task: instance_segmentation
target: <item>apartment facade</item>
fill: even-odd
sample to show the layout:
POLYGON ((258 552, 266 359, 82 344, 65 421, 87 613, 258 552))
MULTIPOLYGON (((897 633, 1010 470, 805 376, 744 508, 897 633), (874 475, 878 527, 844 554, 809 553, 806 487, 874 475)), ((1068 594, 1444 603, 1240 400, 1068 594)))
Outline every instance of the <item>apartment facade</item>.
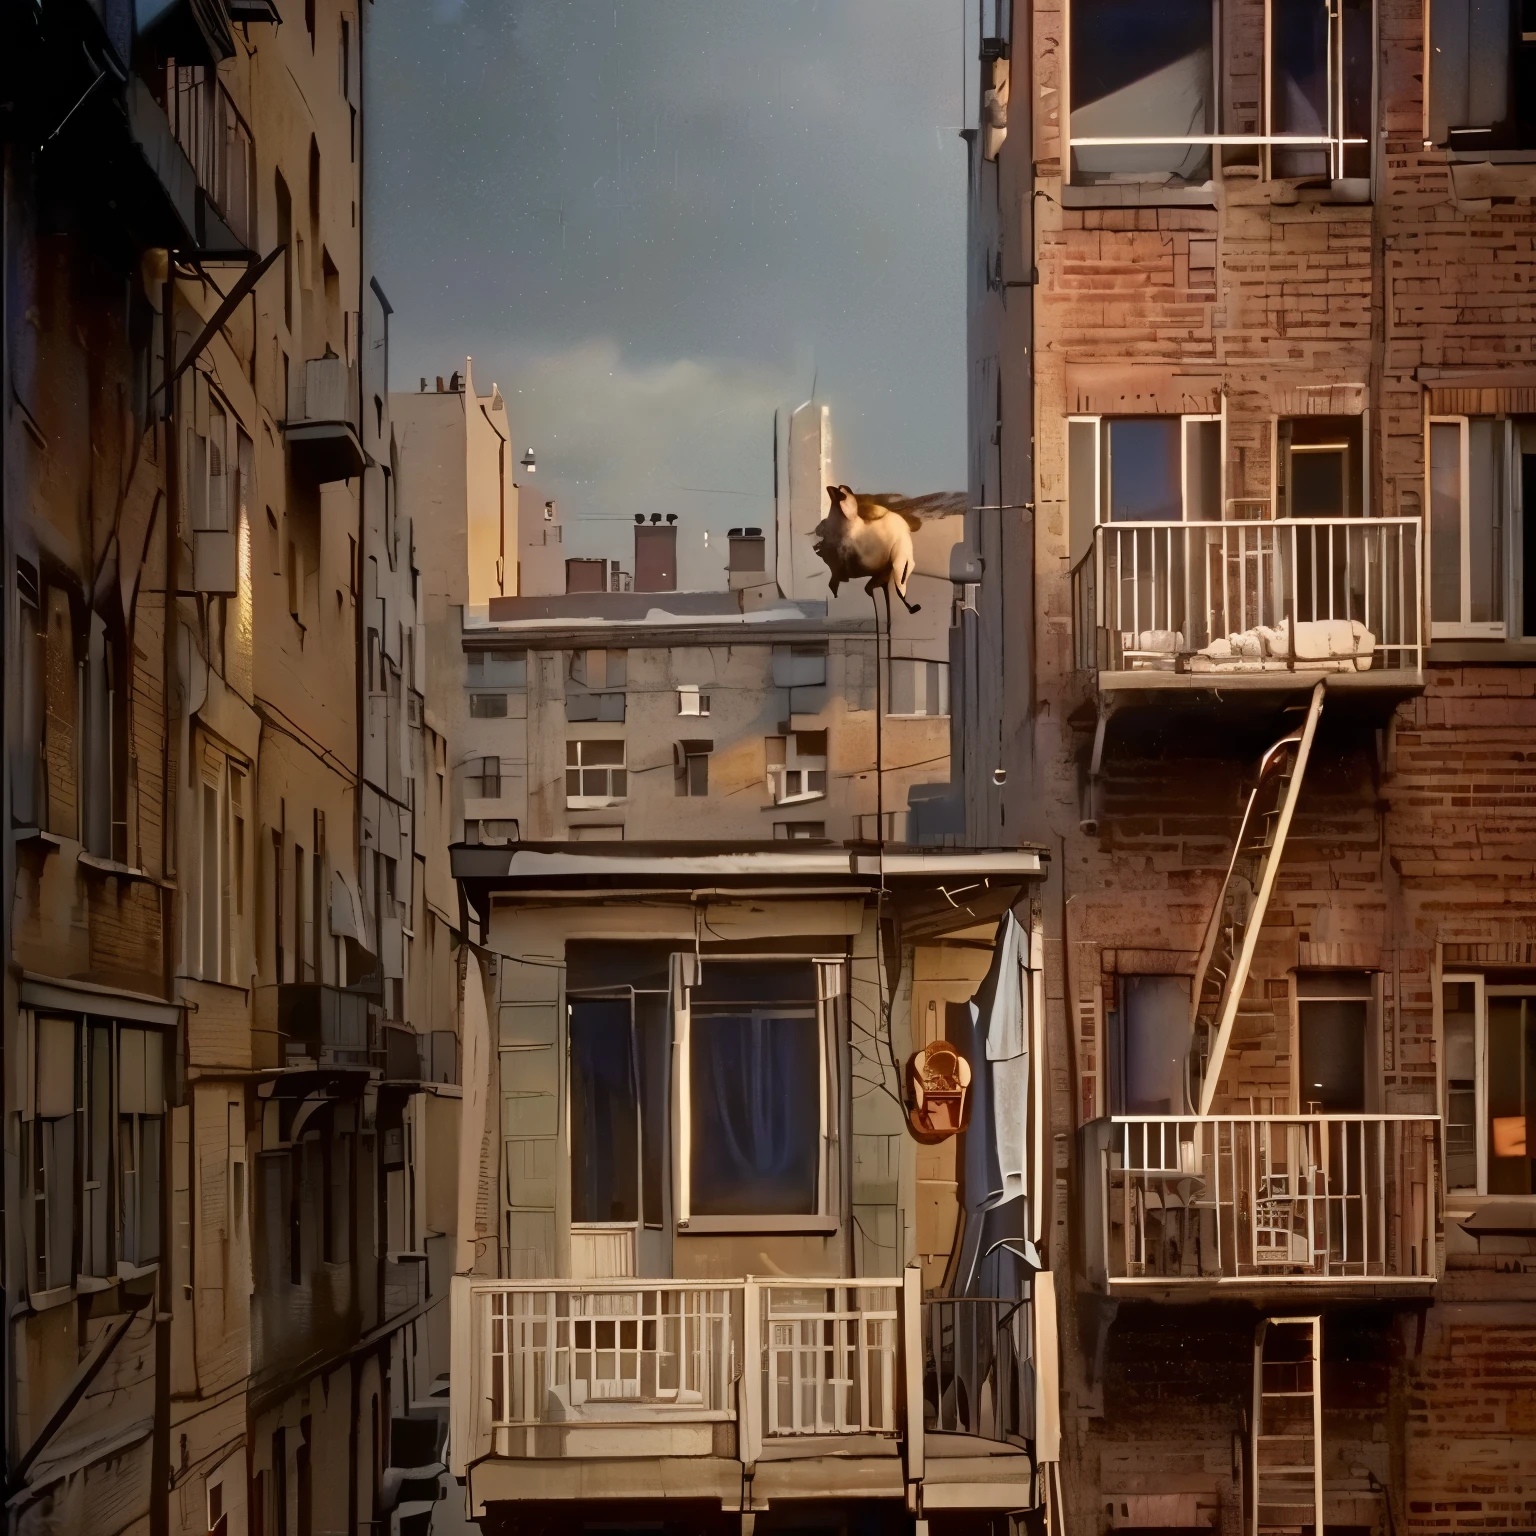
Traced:
POLYGON ((955 833, 949 792, 949 556, 961 525, 949 512, 918 531, 921 613, 876 621, 868 596, 782 597, 768 540, 755 528, 731 533, 722 591, 657 590, 676 567, 677 526, 661 519, 636 525, 632 588, 496 598, 462 622, 454 869, 486 953, 487 1012, 467 1020, 465 1124, 479 1145, 473 1260, 455 1279, 452 1468, 482 1529, 529 1531, 633 1519, 670 1529, 907 1528, 914 1517, 969 1530, 1040 1504, 1055 1437, 1053 1287, 1032 1265, 1040 1116, 1028 1110, 1040 981, 1038 849, 968 850, 955 833), (927 1050, 952 1069, 920 1111, 910 1083, 927 1050))
POLYGON ((1070 1528, 1516 1530, 1528 1528, 1536 1470, 1528 1413, 1536 1251, 1528 1130, 1534 837, 1524 760, 1536 720, 1528 464, 1531 310, 1521 287, 1532 234, 1527 39, 1514 15, 1438 0, 1404 7, 1262 3, 1026 6, 984 6, 970 140, 971 516, 958 570, 977 583, 963 638, 970 835, 1038 841, 1057 851, 1044 901, 1056 1164, 1050 1226, 1062 1275, 1063 1516, 1070 1528))
POLYGON ((6 134, 5 534, 8 671, 6 1280, 8 1496, 15 1529, 277 1532, 425 1519, 436 1490, 446 1374, 446 1284, 457 1212, 457 1014, 450 899, 428 909, 427 841, 416 836, 414 787, 426 774, 422 700, 399 635, 415 628, 408 535, 390 524, 385 314, 363 262, 361 16, 322 2, 287 20, 269 5, 60 6, 6 16, 6 86, 25 107, 6 134))

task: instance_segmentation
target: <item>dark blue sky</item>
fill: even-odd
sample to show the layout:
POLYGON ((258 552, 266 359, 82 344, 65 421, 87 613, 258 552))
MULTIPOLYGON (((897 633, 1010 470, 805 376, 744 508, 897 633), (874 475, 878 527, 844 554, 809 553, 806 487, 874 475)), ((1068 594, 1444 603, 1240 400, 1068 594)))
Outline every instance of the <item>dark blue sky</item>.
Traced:
POLYGON ((964 487, 964 148, 960 139, 961 0, 387 0, 370 8, 367 134, 369 217, 376 270, 395 308, 391 339, 395 389, 453 370, 470 353, 479 388, 500 382, 519 444, 536 448, 538 495, 558 497, 573 552, 626 553, 632 512, 677 511, 684 522, 684 583, 716 584, 722 550, 703 551, 702 532, 771 517, 771 414, 811 394, 831 405, 837 476, 859 486, 923 491, 964 487))

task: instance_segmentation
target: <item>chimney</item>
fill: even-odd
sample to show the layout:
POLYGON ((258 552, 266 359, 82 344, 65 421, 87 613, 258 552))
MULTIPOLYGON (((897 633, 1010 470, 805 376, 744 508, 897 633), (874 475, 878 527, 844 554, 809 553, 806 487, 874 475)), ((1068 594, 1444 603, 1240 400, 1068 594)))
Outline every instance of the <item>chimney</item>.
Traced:
POLYGON ((636 514, 633 590, 639 592, 664 592, 677 590, 677 528, 675 515, 669 516, 667 523, 662 525, 661 513, 653 513, 649 524, 644 523, 640 514, 636 514))
POLYGON ((436 376, 436 392, 440 393, 444 392, 444 381, 442 376, 436 376))

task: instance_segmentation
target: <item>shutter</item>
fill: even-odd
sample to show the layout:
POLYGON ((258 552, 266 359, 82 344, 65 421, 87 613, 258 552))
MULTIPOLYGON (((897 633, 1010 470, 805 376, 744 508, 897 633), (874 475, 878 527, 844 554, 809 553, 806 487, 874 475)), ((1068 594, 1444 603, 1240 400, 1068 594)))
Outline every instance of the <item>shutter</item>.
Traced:
POLYGON ((502 958, 500 962, 499 1052, 503 1162, 503 1219, 508 1253, 506 1274, 510 1278, 548 1278, 558 1272, 559 1157, 564 966, 502 958))

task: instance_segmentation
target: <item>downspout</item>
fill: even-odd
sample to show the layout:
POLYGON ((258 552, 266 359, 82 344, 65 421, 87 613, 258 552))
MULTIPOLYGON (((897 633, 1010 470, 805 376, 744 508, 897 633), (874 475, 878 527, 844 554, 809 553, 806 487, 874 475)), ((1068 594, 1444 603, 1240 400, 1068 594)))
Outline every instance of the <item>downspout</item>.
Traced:
MULTIPOLYGON (((175 860, 176 787, 177 755, 173 743, 173 730, 179 729, 179 683, 176 666, 178 559, 181 490, 175 384, 170 382, 175 356, 175 251, 167 249, 162 305, 163 353, 166 508, 163 612, 163 657, 164 734, 162 740, 162 853, 161 860, 163 993, 169 1000, 175 996, 176 927, 178 912, 175 860)), ((155 1318, 155 1394, 151 1460, 150 1523, 151 1536, 167 1536, 169 1529, 171 1323, 173 1292, 170 1240, 173 1229, 171 1208, 174 1104, 182 1086, 176 1082, 161 1148, 161 1259, 157 1279, 157 1310, 155 1318)), ((178 1060, 185 1060, 185 1017, 178 1025, 178 1060)))

